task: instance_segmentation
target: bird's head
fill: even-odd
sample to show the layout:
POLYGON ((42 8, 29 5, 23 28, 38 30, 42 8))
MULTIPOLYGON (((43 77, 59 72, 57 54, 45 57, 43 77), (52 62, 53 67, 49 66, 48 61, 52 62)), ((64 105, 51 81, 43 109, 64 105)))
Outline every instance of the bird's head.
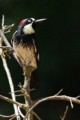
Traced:
POLYGON ((37 20, 33 18, 27 18, 29 19, 25 19, 21 21, 19 25, 19 30, 20 28, 22 32, 26 35, 32 34, 35 33, 35 29, 38 24, 46 20, 46 18, 42 19, 39 19, 37 20))

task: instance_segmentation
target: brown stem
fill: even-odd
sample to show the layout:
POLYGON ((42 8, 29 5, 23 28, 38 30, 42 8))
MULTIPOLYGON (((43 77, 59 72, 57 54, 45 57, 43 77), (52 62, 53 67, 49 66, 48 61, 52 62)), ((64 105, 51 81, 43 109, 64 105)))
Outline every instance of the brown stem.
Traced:
MULTIPOLYGON (((27 113, 29 109, 30 109, 32 105, 32 101, 30 95, 30 79, 27 79, 26 76, 25 76, 23 88, 25 89, 25 93, 24 97, 25 99, 25 103, 28 107, 28 110, 25 112, 27 113)), ((24 120, 33 120, 33 116, 32 112, 30 113, 29 113, 27 117, 25 115, 24 120)))

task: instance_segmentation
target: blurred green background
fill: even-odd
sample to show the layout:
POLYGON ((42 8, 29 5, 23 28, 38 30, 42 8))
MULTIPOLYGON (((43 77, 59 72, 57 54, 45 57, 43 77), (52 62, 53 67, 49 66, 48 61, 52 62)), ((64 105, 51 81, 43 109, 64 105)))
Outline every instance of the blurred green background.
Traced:
MULTIPOLYGON (((67 1, 61 0, 4 0, 0 0, 0 24, 1 22, 2 14, 6 15, 5 16, 5 22, 6 24, 10 24, 15 23, 15 25, 11 32, 11 33, 6 34, 6 36, 9 40, 10 41, 12 35, 15 31, 17 28, 17 26, 22 19, 30 17, 33 17, 37 19, 40 18, 48 18, 46 22, 37 27, 36 35, 38 43, 40 55, 39 76, 39 89, 31 93, 32 99, 38 99, 42 97, 44 97, 55 94, 56 93, 62 88, 63 88, 63 93, 61 94, 65 94, 71 96, 78 96, 80 93, 80 1, 78 0, 65 0, 67 1)), ((50 101, 41 104, 35 109, 42 119, 43 120, 60 120, 60 116, 63 115, 66 105, 71 105, 67 102, 59 101, 50 101)), ((13 80, 15 87, 16 90, 18 90, 18 84, 21 83, 23 84, 23 78, 22 71, 20 67, 14 59, 13 58, 11 59, 7 59, 8 64, 12 74, 13 80)), ((3 68, 2 62, 0 59, 0 94, 11 97, 8 93, 10 92, 9 86, 5 72, 3 68)), ((65 120, 80 120, 80 106, 74 104, 74 109, 69 109, 67 116, 65 120)), ((13 112, 12 105, 0 100, 0 114, 12 114, 13 112)), ((21 102, 24 100, 20 97, 16 98, 21 102)), ((0 120, 7 120, 5 119, 4 119, 0 118, 0 120)))

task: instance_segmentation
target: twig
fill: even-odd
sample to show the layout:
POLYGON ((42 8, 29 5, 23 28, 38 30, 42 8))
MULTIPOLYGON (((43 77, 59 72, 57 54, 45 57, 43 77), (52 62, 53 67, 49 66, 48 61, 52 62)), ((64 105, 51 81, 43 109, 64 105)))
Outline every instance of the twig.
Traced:
POLYGON ((5 27, 4 26, 4 15, 2 15, 2 31, 4 32, 5 27))
POLYGON ((11 118, 15 116, 15 114, 11 115, 4 115, 0 114, 0 117, 7 118, 11 118))
POLYGON ((59 92, 54 95, 55 96, 59 95, 63 90, 63 87, 59 92))
POLYGON ((20 95, 14 95, 17 97, 25 96, 22 94, 18 94, 20 95))
POLYGON ((0 28, 0 34, 3 39, 4 43, 9 47, 11 47, 11 46, 4 34, 2 30, 0 28))
POLYGON ((27 114, 30 112, 37 106, 41 103, 46 101, 53 100, 65 101, 69 101, 70 103, 70 99, 73 103, 80 104, 80 100, 76 99, 76 98, 64 95, 59 95, 57 96, 51 96, 44 98, 41 99, 34 104, 29 110, 27 114))
POLYGON ((14 25, 15 24, 8 25, 4 25, 5 20, 4 22, 5 19, 3 14, 2 16, 2 31, 5 33, 7 33, 11 31, 11 29, 14 25))
POLYGON ((80 95, 79 95, 76 97, 75 98, 79 99, 80 97, 80 95))
MULTIPOLYGON (((10 86, 10 87, 12 94, 11 95, 13 100, 16 101, 14 90, 14 85, 13 84, 11 75, 8 67, 7 62, 5 58, 6 57, 1 56, 3 63, 4 68, 7 75, 10 86)), ((13 104, 16 116, 18 117, 18 120, 19 120, 19 115, 17 107, 15 104, 13 104)))
MULTIPOLYGON (((18 93, 22 91, 20 90, 17 90, 13 92, 18 93)), ((12 92, 9 92, 9 94, 12 94, 12 92)))
MULTIPOLYGON (((10 86, 11 92, 14 94, 11 94, 13 100, 16 101, 14 90, 14 86, 12 80, 11 74, 7 64, 7 62, 3 54, 4 54, 2 49, 2 55, 1 56, 3 64, 3 66, 7 75, 8 81, 10 86)), ((17 120, 21 120, 20 119, 17 106, 14 104, 13 104, 16 117, 17 115, 17 120)), ((4 14, 2 17, 2 31, 4 32, 5 29, 4 24, 4 14)), ((2 48, 2 40, 4 39, 0 39, 0 45, 2 48)), ((0 49, 1 49, 1 48, 0 47, 0 49)))
MULTIPOLYGON (((7 46, 7 47, 11 47, 12 48, 10 44, 4 34, 2 30, 0 28, 0 34, 4 42, 7 46)), ((13 54, 12 54, 15 59, 18 63, 20 65, 19 61, 14 51, 13 54)))
MULTIPOLYGON (((63 90, 63 88, 59 90, 60 91, 53 95, 54 96, 58 96, 63 90)), ((42 99, 43 98, 39 99, 38 99, 34 101, 32 101, 32 105, 33 105, 38 102, 38 101, 42 99)))
POLYGON ((41 118, 33 111, 32 110, 33 115, 39 120, 41 120, 41 118))
POLYGON ((19 106, 18 105, 18 110, 21 117, 24 118, 24 116, 21 111, 19 106))
POLYGON ((15 116, 14 116, 8 120, 12 120, 17 117, 15 116))
POLYGON ((5 101, 10 103, 15 104, 21 108, 25 110, 26 109, 27 109, 26 105, 18 102, 16 101, 14 101, 11 99, 2 95, 0 95, 0 99, 5 100, 5 101))
POLYGON ((66 116, 67 116, 68 108, 70 107, 66 106, 66 109, 62 118, 60 115, 61 120, 65 120, 66 116))
POLYGON ((72 98, 70 98, 70 103, 72 109, 74 107, 72 102, 72 98))
POLYGON ((4 25, 5 29, 4 33, 8 33, 11 32, 11 28, 15 25, 13 24, 9 25, 5 25, 5 27, 4 25))

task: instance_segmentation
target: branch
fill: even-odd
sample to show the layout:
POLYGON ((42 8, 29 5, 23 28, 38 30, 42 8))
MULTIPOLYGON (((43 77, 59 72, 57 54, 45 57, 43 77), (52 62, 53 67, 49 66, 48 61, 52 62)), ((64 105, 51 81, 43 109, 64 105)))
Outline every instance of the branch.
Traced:
POLYGON ((41 118, 34 112, 32 112, 33 114, 37 119, 37 120, 41 120, 41 118))
MULTIPOLYGON (((0 35, 2 38, 7 47, 13 48, 12 47, 5 36, 2 30, 0 28, 0 35)), ((16 55, 14 51, 13 54, 12 54, 15 59, 18 63, 20 66, 19 60, 18 60, 16 55)))
MULTIPOLYGON (((51 96, 44 98, 43 98, 39 100, 37 100, 39 101, 35 103, 29 110, 27 114, 30 112, 37 106, 41 103, 46 101, 53 100, 65 101, 69 101, 70 103, 70 104, 75 103, 80 105, 80 100, 73 97, 68 96, 64 95, 59 95, 57 96, 51 96), (73 102, 71 102, 71 101, 72 101, 73 102)), ((72 108, 73 108, 72 104, 71 107, 72 108)))
MULTIPOLYGON (((1 56, 3 63, 4 68, 6 72, 9 82, 11 90, 12 96, 13 101, 16 101, 15 95, 14 88, 12 81, 11 75, 8 67, 7 64, 5 57, 2 55, 3 51, 2 53, 3 49, 1 47, 3 47, 1 43, 0 49, 1 49, 1 56)), ((0 34, 1 38, 4 42, 6 45, 6 47, 8 47, 12 48, 10 44, 4 34, 6 30, 6 33, 10 31, 11 29, 12 26, 13 28, 13 24, 8 26, 4 25, 4 16, 3 14, 2 21, 2 31, 0 28, 0 34)), ((31 101, 29 91, 30 88, 29 87, 30 79, 28 83, 28 79, 26 83, 27 83, 27 91, 25 88, 24 92, 24 96, 25 100, 26 108, 28 107, 28 110, 31 106, 31 101), (28 97, 27 95, 28 93, 28 97)), ((19 112, 17 107, 14 103, 15 114, 18 114, 15 116, 19 117, 19 112), (16 110, 15 108, 16 106, 16 110)), ((15 58, 18 63, 19 63, 19 62, 15 53, 14 51, 13 53, 12 53, 14 58, 15 58)), ((29 114, 28 116, 28 120, 32 120, 29 114)))
POLYGON ((18 110, 21 117, 24 118, 24 116, 20 109, 19 105, 18 108, 18 110))
MULTIPOLYGON (((9 84, 12 94, 11 95, 13 100, 16 101, 14 89, 14 85, 13 84, 11 75, 8 67, 7 62, 5 58, 6 57, 1 56, 3 63, 4 68, 7 75, 8 80, 9 84)), ((14 104, 13 103, 15 113, 19 120, 19 115, 17 106, 14 104)))
POLYGON ((66 106, 66 109, 62 118, 60 115, 61 120, 65 120, 66 116, 67 116, 68 108, 70 107, 66 106))
MULTIPOLYGON (((0 48, 1 52, 2 52, 1 56, 3 64, 3 66, 7 75, 8 80, 12 94, 11 94, 13 101, 17 101, 16 100, 14 89, 14 86, 12 80, 11 74, 7 64, 7 62, 4 56, 3 50, 0 48)), ((16 117, 17 117, 17 120, 20 120, 20 115, 19 117, 18 109, 16 105, 17 104, 13 104, 14 109, 16 117)), ((2 21, 2 31, 4 32, 5 31, 4 20, 4 16, 3 14, 2 21)), ((3 40, 1 35, 0 42, 0 47, 2 47, 2 44, 3 40)), ((9 44, 9 46, 10 46, 10 45, 9 44)))
POLYGON ((11 115, 4 115, 0 114, 0 117, 5 118, 11 118, 15 116, 15 114, 11 115))
MULTIPOLYGON (((19 85, 20 88, 25 100, 25 104, 28 108, 26 112, 27 114, 27 112, 32 105, 32 101, 30 97, 30 79, 27 79, 24 73, 24 85, 22 86, 23 85, 19 85)), ((33 114, 31 113, 29 113, 27 117, 25 115, 24 120, 33 120, 33 114)))
POLYGON ((0 95, 0 99, 5 100, 5 101, 16 105, 25 110, 26 109, 27 109, 26 105, 18 102, 16 101, 14 101, 11 99, 2 95, 0 95))
MULTIPOLYGON (((4 32, 6 28, 10 28, 10 30, 13 26, 13 24, 11 25, 9 25, 5 27, 4 22, 4 14, 2 17, 2 29, 0 29, 0 35, 4 42, 6 46, 12 48, 12 47, 4 34, 4 32)), ((16 60, 18 63, 19 65, 19 62, 15 53, 16 52, 13 52, 13 56, 16 60)), ((1 45, 1 47, 2 47, 2 46, 1 45)))

